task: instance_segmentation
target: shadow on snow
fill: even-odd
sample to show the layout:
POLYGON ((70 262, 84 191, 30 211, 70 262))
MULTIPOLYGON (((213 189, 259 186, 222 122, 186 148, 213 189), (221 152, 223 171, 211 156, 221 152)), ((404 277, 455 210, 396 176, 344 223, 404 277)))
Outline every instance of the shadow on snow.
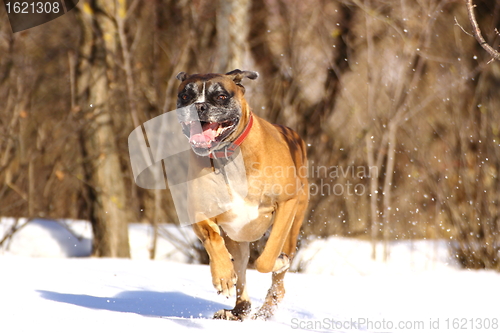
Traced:
POLYGON ((141 315, 148 316, 190 318, 212 318, 213 313, 228 306, 223 304, 202 299, 179 292, 130 291, 122 292, 113 297, 99 297, 87 295, 69 294, 43 290, 38 290, 42 297, 48 300, 70 304, 88 308, 120 312, 135 313, 141 315))

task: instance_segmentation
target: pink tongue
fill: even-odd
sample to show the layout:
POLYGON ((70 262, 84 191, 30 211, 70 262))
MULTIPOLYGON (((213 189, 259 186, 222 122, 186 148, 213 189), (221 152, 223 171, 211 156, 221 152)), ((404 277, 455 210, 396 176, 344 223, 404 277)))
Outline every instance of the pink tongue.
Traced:
POLYGON ((195 143, 208 143, 215 140, 217 129, 219 125, 218 123, 208 123, 203 125, 202 132, 200 132, 200 126, 197 124, 192 125, 190 131, 190 142, 195 143))

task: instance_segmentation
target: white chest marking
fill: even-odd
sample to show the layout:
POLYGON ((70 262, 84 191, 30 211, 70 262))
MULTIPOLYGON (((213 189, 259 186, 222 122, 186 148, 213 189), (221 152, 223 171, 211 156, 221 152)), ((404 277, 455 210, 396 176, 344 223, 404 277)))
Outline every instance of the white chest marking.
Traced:
POLYGON ((247 203, 244 199, 235 194, 233 200, 230 205, 231 210, 228 215, 227 214, 228 219, 222 222, 223 229, 230 235, 238 235, 243 228, 252 221, 258 218, 259 214, 259 209, 258 205, 251 205, 247 203))

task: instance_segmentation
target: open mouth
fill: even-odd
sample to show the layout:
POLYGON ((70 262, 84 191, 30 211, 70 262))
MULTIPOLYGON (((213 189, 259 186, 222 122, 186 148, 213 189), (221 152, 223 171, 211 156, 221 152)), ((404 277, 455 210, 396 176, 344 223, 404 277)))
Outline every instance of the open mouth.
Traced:
POLYGON ((184 133, 189 139, 190 144, 195 148, 210 149, 214 147, 232 133, 238 122, 238 119, 234 119, 221 122, 216 122, 190 121, 182 123, 184 133))

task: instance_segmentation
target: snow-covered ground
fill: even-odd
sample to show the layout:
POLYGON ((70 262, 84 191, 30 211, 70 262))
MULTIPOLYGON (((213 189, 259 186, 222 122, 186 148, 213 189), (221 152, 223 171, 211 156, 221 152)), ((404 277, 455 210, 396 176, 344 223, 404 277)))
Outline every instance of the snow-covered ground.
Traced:
MULTIPOLYGON (((389 244, 390 255, 387 263, 371 259, 371 243, 333 237, 327 240, 309 240, 299 253, 293 265, 303 273, 288 273, 286 279, 287 294, 276 315, 269 321, 226 322, 209 319, 216 310, 232 307, 234 301, 217 295, 213 289, 208 266, 186 263, 190 256, 162 237, 158 241, 157 261, 148 260, 152 233, 146 225, 130 225, 132 260, 89 258, 91 230, 87 222, 79 221, 50 221, 36 220, 20 230, 0 251, 0 332, 179 332, 195 330, 249 332, 259 330, 338 332, 362 331, 367 332, 500 332, 499 289, 500 274, 494 272, 460 270, 450 257, 444 243, 426 242, 398 242, 389 244), (63 224, 69 224, 70 231, 63 224)), ((261 304, 270 284, 270 275, 249 270, 248 275, 249 291, 255 308, 261 304)), ((189 229, 169 228, 183 243, 193 239, 189 229)), ((0 240, 13 221, 2 218, 0 225, 0 240)), ((383 253, 380 244, 377 253, 383 253)))

